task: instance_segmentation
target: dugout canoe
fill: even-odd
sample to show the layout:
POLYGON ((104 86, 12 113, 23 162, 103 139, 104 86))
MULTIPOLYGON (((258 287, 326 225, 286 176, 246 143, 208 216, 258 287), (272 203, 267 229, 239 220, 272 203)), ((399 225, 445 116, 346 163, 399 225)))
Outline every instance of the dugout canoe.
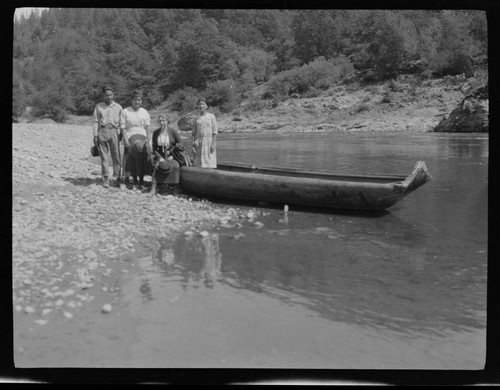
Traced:
POLYGON ((195 167, 182 167, 180 175, 180 186, 183 191, 197 195, 235 200, 254 201, 262 201, 272 203, 338 209, 365 210, 384 210, 392 206, 431 179, 424 161, 418 161, 410 175, 394 175, 390 174, 378 175, 343 174, 326 171, 318 171, 255 165, 240 163, 219 163, 216 169, 206 169, 195 167))

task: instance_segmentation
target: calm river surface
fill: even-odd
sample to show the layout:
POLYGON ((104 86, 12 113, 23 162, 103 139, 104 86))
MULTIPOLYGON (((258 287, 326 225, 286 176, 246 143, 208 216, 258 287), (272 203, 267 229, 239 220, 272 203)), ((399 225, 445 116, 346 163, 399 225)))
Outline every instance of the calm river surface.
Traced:
POLYGON ((154 367, 375 368, 458 369, 480 369, 484 367, 486 347, 486 319, 488 202, 488 135, 479 134, 350 134, 220 136, 218 140, 218 160, 336 171, 340 173, 410 173, 417 160, 424 160, 432 177, 431 181, 382 214, 375 215, 291 208, 286 217, 282 207, 253 204, 234 204, 230 207, 252 210, 263 227, 244 220, 243 227, 213 229, 207 237, 181 237, 173 243, 165 243, 163 250, 141 260, 142 274, 129 276, 123 291, 131 316, 136 318, 141 337, 130 349, 138 366, 154 367))

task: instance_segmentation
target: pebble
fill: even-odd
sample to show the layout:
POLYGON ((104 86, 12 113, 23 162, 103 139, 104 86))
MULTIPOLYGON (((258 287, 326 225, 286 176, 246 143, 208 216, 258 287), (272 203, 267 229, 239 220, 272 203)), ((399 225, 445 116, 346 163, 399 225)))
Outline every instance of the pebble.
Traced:
POLYGON ((68 319, 74 318, 72 317, 75 316, 71 313, 67 311, 64 312, 64 317, 68 319))
POLYGON ((84 257, 87 259, 93 259, 97 258, 97 255, 91 250, 87 250, 86 252, 85 250, 84 257))
POLYGON ((255 227, 260 228, 264 226, 265 225, 261 222, 258 221, 254 223, 254 225, 255 227))
POLYGON ((45 325, 50 321, 46 319, 38 319, 34 321, 36 324, 41 325, 45 325))
POLYGON ((28 314, 31 314, 35 312, 35 309, 31 306, 27 306, 24 308, 24 312, 28 314))
POLYGON ((104 313, 110 313, 112 311, 112 307, 111 304, 104 304, 101 310, 103 314, 104 313))
POLYGON ((71 289, 69 289, 64 292, 62 294, 63 297, 74 295, 75 291, 71 289))
POLYGON ((201 231, 199 234, 199 236, 203 237, 207 237, 209 234, 209 232, 207 231, 201 231))

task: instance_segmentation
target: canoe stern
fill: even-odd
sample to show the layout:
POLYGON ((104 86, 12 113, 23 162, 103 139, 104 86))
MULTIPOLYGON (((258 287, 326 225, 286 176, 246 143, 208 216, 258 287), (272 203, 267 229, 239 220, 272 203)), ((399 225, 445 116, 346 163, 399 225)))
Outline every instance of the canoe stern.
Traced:
POLYGON ((431 176, 428 171, 427 167, 424 161, 418 161, 415 166, 412 172, 402 183, 404 195, 405 196, 417 189, 419 187, 423 185, 427 182, 431 180, 431 176))

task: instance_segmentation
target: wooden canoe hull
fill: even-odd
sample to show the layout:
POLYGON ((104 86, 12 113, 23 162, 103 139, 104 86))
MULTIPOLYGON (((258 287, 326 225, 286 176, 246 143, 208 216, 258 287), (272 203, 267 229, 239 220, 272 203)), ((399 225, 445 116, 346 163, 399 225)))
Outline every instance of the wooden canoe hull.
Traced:
POLYGON ((180 184, 183 191, 204 196, 222 198, 233 200, 260 201, 274 203, 314 207, 361 210, 382 210, 387 209, 422 185, 431 179, 424 162, 420 161, 416 164, 412 173, 408 176, 394 175, 337 175, 323 171, 308 171, 296 169, 268 167, 257 167, 249 164, 233 163, 219 163, 217 169, 207 169, 192 167, 181 167, 180 184))

